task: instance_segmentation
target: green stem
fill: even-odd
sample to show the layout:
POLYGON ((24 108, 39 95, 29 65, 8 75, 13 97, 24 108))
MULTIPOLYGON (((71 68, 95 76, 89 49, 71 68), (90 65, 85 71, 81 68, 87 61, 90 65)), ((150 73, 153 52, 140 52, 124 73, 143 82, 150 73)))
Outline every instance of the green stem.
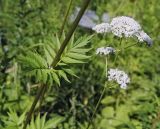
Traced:
MULTIPOLYGON (((52 67, 55 68, 60 59, 61 56, 71 37, 75 30, 78 25, 79 22, 85 11, 89 4, 91 0, 84 0, 80 11, 79 12, 75 20, 68 33, 66 36, 66 37, 59 50, 54 59, 53 64, 52 62, 52 67)), ((42 85, 38 90, 38 91, 34 100, 28 114, 26 119, 24 123, 23 129, 26 129, 27 125, 28 124, 30 119, 31 119, 32 114, 35 108, 37 103, 41 96, 43 92, 44 89, 45 91, 45 85, 42 85)))
POLYGON ((114 66, 118 57, 118 53, 117 51, 114 59, 113 64, 114 66))
MULTIPOLYGON (((93 119, 96 113, 102 99, 104 95, 107 85, 106 82, 100 97, 97 103, 94 111, 90 121, 86 129, 90 129, 89 128, 91 124, 92 122, 93 124, 93 119)), ((107 65, 108 67, 107 63, 108 65, 107 58, 106 56, 106 67, 105 68, 106 72, 106 76, 107 78, 108 68, 107 65)))
POLYGON ((123 49, 122 38, 120 38, 120 51, 124 50, 123 49))
POLYGON ((106 78, 108 75, 108 61, 106 56, 106 63, 104 64, 106 64, 105 68, 106 72, 106 78))
MULTIPOLYGON (((117 60, 119 51, 117 51, 116 54, 115 59, 114 57, 113 65, 115 65, 116 61, 117 60)), ((121 48, 122 42, 122 38, 120 38, 120 42, 119 43, 121 48)), ((122 51, 122 48, 119 50, 122 51)))
POLYGON ((133 46, 136 46, 138 44, 136 43, 133 44, 126 47, 123 48, 126 49, 127 49, 133 46))
POLYGON ((64 18, 64 20, 61 27, 59 34, 60 38, 61 37, 64 29, 64 27, 66 23, 69 13, 69 11, 70 11, 73 0, 70 0, 68 8, 64 18))

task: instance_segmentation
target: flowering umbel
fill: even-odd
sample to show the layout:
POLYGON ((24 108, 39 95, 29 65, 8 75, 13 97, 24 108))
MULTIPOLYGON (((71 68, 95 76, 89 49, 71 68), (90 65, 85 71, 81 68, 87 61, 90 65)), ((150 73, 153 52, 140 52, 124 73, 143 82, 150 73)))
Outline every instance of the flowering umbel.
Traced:
POLYGON ((107 23, 103 23, 99 24, 92 28, 92 30, 96 31, 98 33, 105 33, 110 32, 110 25, 107 23))
POLYGON ((98 33, 104 33, 111 32, 116 36, 121 38, 124 37, 126 38, 131 37, 137 37, 139 42, 145 42, 150 46, 151 46, 153 42, 151 38, 143 31, 139 23, 132 18, 131 17, 123 16, 120 16, 113 18, 110 24, 108 23, 103 23, 99 24, 92 28, 92 29, 98 33))
POLYGON ((129 17, 123 16, 119 17, 117 17, 113 18, 110 24, 111 28, 111 32, 116 36, 120 37, 121 38, 122 36, 127 37, 133 37, 134 35, 135 34, 141 30, 141 26, 133 19, 129 17))
POLYGON ((143 31, 140 31, 134 35, 138 38, 139 42, 147 42, 147 43, 150 47, 153 43, 152 39, 143 31))
POLYGON ((127 85, 130 81, 130 79, 127 74, 123 71, 116 69, 110 69, 108 72, 108 76, 107 76, 109 81, 115 80, 113 81, 115 81, 119 84, 121 88, 126 89, 127 87, 127 85))
POLYGON ((100 47, 102 48, 98 48, 96 51, 96 54, 102 55, 106 55, 115 53, 115 49, 111 47, 100 47))

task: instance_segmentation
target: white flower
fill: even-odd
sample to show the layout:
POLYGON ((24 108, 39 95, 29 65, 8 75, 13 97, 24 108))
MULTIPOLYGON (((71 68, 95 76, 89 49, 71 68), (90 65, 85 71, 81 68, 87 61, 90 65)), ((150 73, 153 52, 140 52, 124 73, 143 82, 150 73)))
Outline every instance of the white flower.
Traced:
POLYGON ((98 48, 96 51, 96 54, 104 55, 108 55, 108 54, 116 52, 115 51, 115 49, 111 47, 100 47, 102 48, 98 48))
POLYGON ((121 17, 117 17, 113 18, 110 24, 112 33, 116 36, 121 37, 133 37, 135 33, 139 32, 141 29, 141 27, 138 22, 137 22, 132 18, 124 16, 119 16, 121 17))
POLYGON ((124 37, 126 38, 131 37, 137 37, 140 42, 147 42, 147 43, 150 47, 153 43, 152 39, 143 31, 139 23, 132 18, 131 17, 123 16, 120 16, 113 18, 110 24, 109 23, 105 23, 99 24, 92 28, 92 29, 98 33, 104 33, 111 32, 116 36, 121 38, 124 37))
POLYGON ((108 80, 110 81, 114 80, 115 81, 119 84, 121 88, 126 89, 127 87, 127 83, 131 82, 130 81, 130 79, 127 74, 123 71, 116 69, 110 69, 108 72, 108 80))
POLYGON ((151 46, 153 42, 151 38, 143 31, 140 31, 134 35, 138 38, 139 42, 147 42, 148 45, 151 46))
POLYGON ((103 23, 99 24, 92 28, 92 30, 96 31, 98 33, 103 33, 110 32, 110 25, 107 23, 103 23))

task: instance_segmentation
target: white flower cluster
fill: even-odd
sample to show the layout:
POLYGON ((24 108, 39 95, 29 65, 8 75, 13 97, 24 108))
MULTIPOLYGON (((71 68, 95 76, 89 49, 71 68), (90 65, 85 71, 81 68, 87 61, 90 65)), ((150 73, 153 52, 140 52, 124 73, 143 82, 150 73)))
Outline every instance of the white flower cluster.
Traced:
POLYGON ((122 37, 124 34, 124 37, 132 37, 135 33, 139 32, 140 29, 141 31, 141 26, 133 19, 129 17, 123 16, 119 17, 117 17, 113 18, 110 24, 111 28, 111 32, 115 35, 119 37, 122 37))
POLYGON ((126 89, 127 87, 127 83, 131 82, 130 81, 130 79, 127 74, 123 71, 116 69, 110 69, 108 72, 109 76, 108 74, 108 80, 110 81, 114 80, 115 81, 119 84, 121 88, 126 89))
POLYGON ((100 47, 102 48, 98 48, 96 51, 96 54, 105 55, 111 54, 115 52, 115 49, 111 47, 100 47))
POLYGON ((92 28, 92 30, 96 31, 98 33, 105 33, 110 32, 110 25, 107 23, 103 23, 99 24, 92 28))
POLYGON ((110 24, 108 23, 103 23, 99 24, 94 27, 93 26, 93 30, 97 32, 98 33, 102 33, 111 32, 116 36, 121 38, 122 37, 127 37, 125 38, 132 37, 137 37, 140 43, 141 42, 147 42, 148 45, 152 45, 152 40, 141 28, 140 24, 132 18, 125 16, 121 16, 113 18, 110 24))
POLYGON ((141 31, 139 32, 134 35, 138 38, 139 42, 147 42, 147 43, 150 47, 153 43, 152 39, 143 31, 141 31))

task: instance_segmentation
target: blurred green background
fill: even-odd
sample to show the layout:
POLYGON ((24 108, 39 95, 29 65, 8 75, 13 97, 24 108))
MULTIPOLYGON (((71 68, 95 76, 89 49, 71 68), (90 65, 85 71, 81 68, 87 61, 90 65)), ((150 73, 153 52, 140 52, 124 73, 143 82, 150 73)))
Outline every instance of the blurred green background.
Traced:
MULTIPOLYGON (((90 128, 97 129, 160 129, 160 47, 160 0, 92 0, 88 9, 94 10, 99 17, 105 12, 108 13, 111 19, 117 16, 130 16, 137 20, 152 39, 154 43, 152 47, 148 47, 144 44, 138 44, 131 48, 127 49, 119 55, 114 66, 127 71, 131 79, 131 83, 129 85, 127 90, 123 90, 119 88, 112 87, 108 87, 103 98, 90 128)), ((69 1, 67 0, 0 0, 0 129, 20 129, 19 127, 22 123, 20 115, 29 109, 31 105, 37 90, 37 85, 33 83, 32 78, 28 78, 25 72, 21 70, 21 66, 17 60, 17 55, 27 48, 29 48, 48 41, 55 33, 58 33, 62 24, 69 1)), ((61 79, 61 87, 53 86, 48 88, 40 113, 42 117, 46 111, 47 112, 46 121, 53 119, 53 123, 55 122, 55 128, 60 129, 85 129, 89 123, 97 102, 101 94, 105 80, 104 65, 105 59, 95 56, 95 48, 103 46, 110 46, 118 47, 119 40, 109 35, 94 35, 90 43, 92 48, 93 48, 89 54, 93 57, 87 61, 88 63, 81 65, 75 65, 71 66, 75 70, 76 74, 79 78, 74 77, 70 77, 71 83, 68 83, 61 79)), ((75 33, 75 39, 85 35, 90 35, 94 33, 90 30, 79 26, 75 33)), ((82 0, 77 0, 72 3, 70 14, 69 15, 73 14, 75 8, 81 5, 82 0)), ((123 39, 123 45, 136 43, 135 40, 130 39, 127 41, 123 39)), ((65 27, 65 32, 68 32, 68 30, 71 25, 69 18, 65 27)), ((109 67, 113 67, 112 59, 109 64, 109 67)), ((38 110, 37 108, 35 115, 37 114, 38 110)))

